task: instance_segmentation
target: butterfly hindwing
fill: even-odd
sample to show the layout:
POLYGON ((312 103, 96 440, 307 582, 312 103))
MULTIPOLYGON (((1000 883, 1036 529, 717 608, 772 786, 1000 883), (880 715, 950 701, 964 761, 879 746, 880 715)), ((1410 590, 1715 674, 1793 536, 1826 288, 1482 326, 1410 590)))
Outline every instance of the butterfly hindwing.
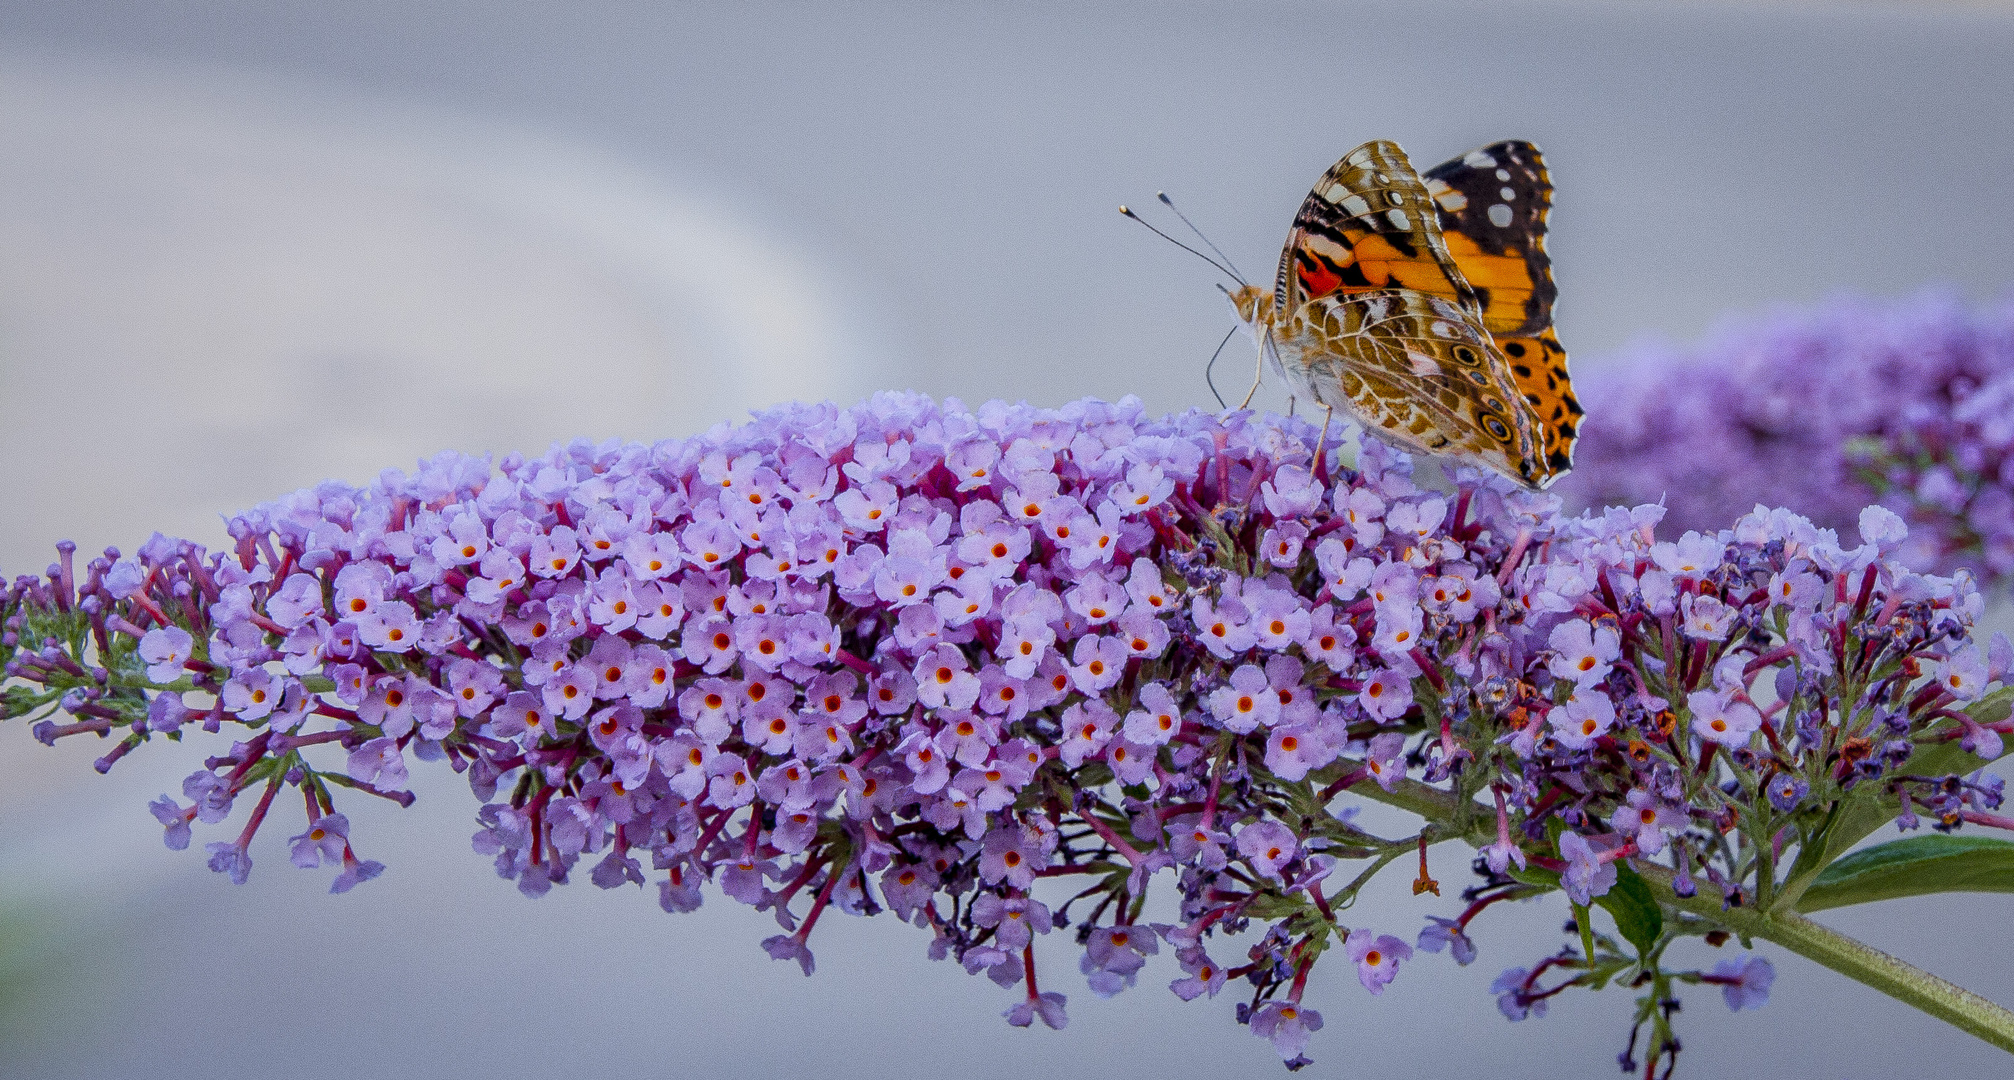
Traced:
POLYGON ((1339 292, 1399 288, 1443 296, 1464 307, 1478 310, 1476 299, 1443 242, 1428 189, 1397 144, 1382 140, 1365 143, 1344 156, 1316 183, 1298 211, 1282 257, 1276 294, 1279 314, 1287 314, 1311 300, 1339 292))
POLYGON ((1540 151, 1527 141, 1504 141, 1476 150, 1429 170, 1423 178, 1438 210, 1437 218, 1449 252, 1481 302, 1485 326, 1498 337, 1530 335, 1552 325, 1552 308, 1557 295, 1544 242, 1553 189, 1540 151))
POLYGON ((1570 469, 1583 411, 1573 393, 1567 371, 1566 354, 1553 329, 1549 326, 1533 336, 1499 336, 1495 341, 1506 359, 1515 383, 1539 421, 1543 452, 1551 471, 1562 474, 1570 469))
POLYGON ((1413 450, 1472 459, 1535 486, 1551 476, 1540 461, 1538 438, 1530 411, 1514 392, 1507 363, 1490 338, 1450 300, 1410 290, 1392 289, 1333 293, 1302 306, 1294 330, 1306 382, 1324 404, 1343 408, 1380 437, 1413 450))

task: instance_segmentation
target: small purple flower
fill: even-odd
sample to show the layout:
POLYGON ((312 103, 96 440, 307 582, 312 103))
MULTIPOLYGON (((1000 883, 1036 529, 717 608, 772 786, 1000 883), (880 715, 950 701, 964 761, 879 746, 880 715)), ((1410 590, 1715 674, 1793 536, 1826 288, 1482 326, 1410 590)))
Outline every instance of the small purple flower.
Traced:
POLYGON ((1033 831, 1017 826, 997 826, 985 835, 978 870, 981 878, 991 884, 1005 884, 1024 890, 1032 885, 1036 871, 1046 859, 1046 853, 1033 831))
POLYGON ((1581 618, 1559 624, 1552 630, 1547 643, 1555 652, 1547 667, 1555 677, 1572 681, 1583 687, 1597 684, 1607 677, 1612 665, 1620 656, 1620 638, 1614 629, 1605 625, 1597 627, 1581 618))
POLYGON ((1370 716, 1381 721, 1395 720, 1402 716, 1414 704, 1411 680, 1393 669, 1379 669, 1365 680, 1356 700, 1370 716))
POLYGON ((1048 1027, 1054 1030, 1061 1030, 1067 1026, 1068 1021, 1066 1009, 1067 999, 1065 995, 1055 992, 1043 992, 1016 1005, 1003 1013, 1010 1025, 1018 1027, 1029 1027, 1037 1017, 1048 1027))
POLYGON ((209 855, 208 866, 212 871, 227 874, 233 884, 242 885, 247 881, 252 862, 247 850, 237 842, 214 842, 205 846, 209 855))
POLYGON ((1501 973, 1489 988, 1489 992, 1496 995, 1499 1009, 1507 1019, 1516 1022, 1528 1018, 1542 1018, 1547 1010, 1547 998, 1532 996, 1526 988, 1531 976, 1525 967, 1509 968, 1501 973))
POLYGON ((191 828, 188 820, 193 816, 193 808, 184 811, 170 796, 164 794, 149 804, 149 810, 164 827, 164 843, 171 850, 186 850, 191 838, 191 828))
POLYGON ((1738 609, 1728 606, 1715 597, 1688 594, 1681 601, 1682 620, 1681 629, 1686 636, 1703 641, 1722 641, 1727 637, 1738 609))
POLYGON ((1770 802, 1779 812, 1788 813, 1796 808, 1810 792, 1810 785, 1802 779, 1780 771, 1767 782, 1765 789, 1770 802))
POLYGON ((1607 733, 1615 725, 1616 717, 1613 702, 1606 694, 1595 692, 1582 692, 1577 690, 1565 705, 1556 707, 1548 711, 1546 718, 1552 729, 1554 738, 1563 745, 1576 750, 1586 749, 1607 733))
POLYGON ((1385 791, 1393 791, 1401 780, 1405 779, 1406 768, 1403 756, 1405 736, 1397 732, 1384 732, 1372 737, 1365 752, 1364 767, 1385 791))
POLYGON ((347 846, 348 820, 343 814, 324 814, 311 823, 307 831, 289 839, 291 860, 296 867, 309 868, 340 861, 347 846))
POLYGON ((1187 977, 1170 982, 1170 990, 1183 1001, 1190 1001, 1200 996, 1214 997, 1223 987, 1227 979, 1226 971, 1213 961, 1200 946, 1189 946, 1178 949, 1177 958, 1187 977))
POLYGON ((1261 821, 1245 827, 1238 832, 1236 842, 1238 853, 1249 861, 1261 876, 1281 880, 1282 869, 1298 855, 1299 845, 1294 833, 1284 825, 1273 821, 1261 821))
POLYGON ((1753 706, 1712 691, 1696 691, 1687 696, 1687 704, 1692 714, 1692 730, 1703 739, 1729 746, 1742 746, 1747 744, 1762 722, 1760 714, 1753 706))
POLYGON ((1731 1011, 1759 1008, 1766 1004, 1775 975, 1773 967, 1765 958, 1752 954, 1746 957, 1721 961, 1712 971, 1713 981, 1720 984, 1724 1000, 1731 1011))
POLYGON ((1239 666, 1232 674, 1227 685, 1216 690, 1210 695, 1209 704, 1213 716, 1224 729, 1239 734, 1249 733, 1264 725, 1269 726, 1279 718, 1280 704, 1277 692, 1273 690, 1264 669, 1256 665, 1248 664, 1239 666))
POLYGON ((343 870, 331 881, 330 894, 339 895, 348 892, 358 884, 374 879, 382 874, 385 868, 382 863, 374 860, 358 860, 346 849, 343 858, 343 870))
POLYGON ((1269 1040, 1284 1061, 1292 1061, 1300 1057, 1306 1047, 1312 1033, 1322 1027, 1322 1017, 1318 1011, 1303 1008, 1296 1003, 1273 1001, 1263 1005, 1251 1015, 1250 1026, 1255 1036, 1269 1040))
POLYGON ((802 937, 795 935, 777 935, 764 940, 761 945, 771 958, 777 960, 793 960, 797 962, 804 974, 808 977, 814 973, 815 963, 812 953, 802 937))
POLYGON ((194 639, 187 631, 175 626, 155 628, 147 632, 140 642, 138 648, 139 656, 148 663, 148 679, 157 684, 173 683, 184 675, 183 665, 190 657, 194 639))
POLYGON ((1616 881, 1617 873, 1612 861, 1604 858, 1604 853, 1595 849, 1585 837, 1568 830, 1560 835, 1558 844, 1561 857, 1567 861, 1567 868, 1561 872, 1561 884, 1573 902, 1583 905, 1590 904, 1593 898, 1606 894, 1616 881))
POLYGON ((1669 833, 1683 831, 1689 822, 1683 810, 1665 803, 1649 792, 1640 788, 1630 790, 1625 797, 1624 804, 1616 809, 1611 818, 1612 825, 1619 832, 1635 841, 1639 851, 1646 855, 1655 855, 1663 850, 1669 833))
POLYGON ((1431 915, 1427 916, 1429 925, 1421 930, 1417 940, 1418 947, 1426 951, 1438 953, 1445 947, 1449 949, 1451 957, 1460 965, 1465 966, 1473 962, 1477 955, 1476 947, 1458 921, 1431 915))
POLYGON ((1381 994, 1383 989, 1395 976, 1399 963, 1413 957, 1412 947, 1393 935, 1374 935, 1368 929, 1358 928, 1350 933, 1345 942, 1347 954, 1356 963, 1360 982, 1372 995, 1381 994))

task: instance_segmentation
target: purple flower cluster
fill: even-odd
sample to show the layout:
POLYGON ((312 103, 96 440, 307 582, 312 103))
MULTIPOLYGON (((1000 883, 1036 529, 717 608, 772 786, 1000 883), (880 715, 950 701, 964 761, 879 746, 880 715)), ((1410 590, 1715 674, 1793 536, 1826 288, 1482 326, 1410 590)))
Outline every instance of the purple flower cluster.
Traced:
MULTIPOLYGON (((857 407, 791 406, 697 438, 642 445, 571 443, 534 460, 442 456, 362 489, 331 482, 231 518, 228 554, 160 536, 77 569, 71 556, 0 594, 1 716, 35 716, 37 737, 117 736, 100 771, 145 741, 231 727, 239 740, 151 806, 173 848, 252 802, 238 835, 209 845, 211 868, 245 881, 254 837, 283 788, 295 787, 307 808, 291 861, 336 868, 339 893, 383 870, 354 852, 336 787, 405 801, 413 762, 447 762, 482 800, 473 845, 529 897, 585 873, 598 887, 652 886, 667 912, 697 909, 707 885, 778 918, 766 953, 813 970, 810 936, 824 912, 888 912, 933 933, 933 952, 1020 994, 1008 1022, 1064 1026, 1065 995, 1037 986, 1037 948, 1070 932, 1092 993, 1121 993, 1166 945, 1184 974, 1169 986, 1184 1001, 1247 985, 1238 1016, 1297 1068, 1322 1016, 1301 1001, 1314 962, 1339 946, 1375 995, 1415 956, 1408 941, 1343 918, 1366 880, 1417 850, 1416 895, 1440 894, 1424 863, 1429 843, 1462 838, 1483 850, 1458 916, 1429 915, 1416 947, 1472 962, 1471 921, 1495 901, 1562 889, 1578 907, 1583 947, 1497 981, 1507 1015, 1532 1015, 1565 986, 1709 981, 1737 1008, 1761 1004, 1768 967, 1674 973, 1661 957, 1695 922, 1622 944, 1589 928, 1585 906, 1647 895, 1646 877, 1690 896, 1703 875, 1730 905, 1767 899, 1787 881, 1774 858, 1819 840, 1833 808, 1857 788, 1934 809, 1941 827, 1999 821, 1993 781, 1907 771, 1914 747, 1956 740, 1991 758, 2006 727, 1960 711, 2007 674, 2004 638, 1984 657, 1968 637, 1981 601, 1968 582, 1916 575, 1888 558, 1907 533, 1892 513, 1867 510, 1856 547, 1788 512, 1758 510, 1723 530, 1659 540, 1657 506, 1566 519, 1554 499, 1465 471, 1449 493, 1417 486, 1404 456, 1370 442, 1352 470, 1332 467, 1307 423, 1240 413, 1146 418, 1134 400, 1046 409, 883 395, 857 407), (1355 825, 1345 795, 1392 803, 1428 819, 1417 835, 1381 838, 1355 825), (1140 922, 1153 883, 1174 890, 1176 923, 1140 922), (1262 926, 1237 963, 1210 950, 1262 926)), ((1662 1028, 1652 1058, 1677 1051, 1662 1028)))
POLYGON ((1643 346, 1596 367, 1577 381, 1588 412, 1575 471, 1556 489, 1583 506, 1663 501, 1671 523, 1682 529, 1712 530, 1759 503, 1788 506, 1826 527, 1849 529, 1863 506, 1878 500, 1912 523, 1912 537, 1899 556, 1913 567, 1948 573, 1963 565, 1998 583, 2014 573, 2014 359, 2014 302, 1971 310, 1949 294, 1927 293, 1911 300, 1882 303, 1844 297, 1810 309, 1783 309, 1755 322, 1727 326, 1698 347, 1643 346))

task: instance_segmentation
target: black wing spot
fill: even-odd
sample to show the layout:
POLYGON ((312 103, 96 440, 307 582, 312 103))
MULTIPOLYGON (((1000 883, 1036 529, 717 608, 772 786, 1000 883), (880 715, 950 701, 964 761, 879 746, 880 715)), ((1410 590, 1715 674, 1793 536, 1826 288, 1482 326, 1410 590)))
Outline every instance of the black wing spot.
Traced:
POLYGON ((1476 350, 1467 345, 1456 345, 1452 351, 1457 361, 1465 365, 1473 367, 1480 363, 1480 358, 1476 350))
MULTIPOLYGON (((1503 351, 1508 355, 1514 357, 1520 357, 1524 356, 1527 350, 1526 346, 1520 342, 1513 341, 1506 343, 1503 347, 1503 351)), ((1526 370, 1523 374, 1529 374, 1526 370)))
POLYGON ((1520 365, 1513 365, 1512 370, 1519 378, 1530 378, 1533 373, 1531 367, 1520 365))

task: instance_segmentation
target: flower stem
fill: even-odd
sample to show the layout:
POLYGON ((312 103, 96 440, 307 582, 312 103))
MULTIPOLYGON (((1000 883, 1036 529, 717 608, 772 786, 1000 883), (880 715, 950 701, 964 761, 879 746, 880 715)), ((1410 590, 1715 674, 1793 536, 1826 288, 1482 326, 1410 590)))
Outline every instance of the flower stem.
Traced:
MULTIPOLYGON (((1946 1022, 2007 1052, 2014 1053, 2014 1011, 1783 907, 1767 914, 1748 906, 1723 909, 1716 889, 1681 898, 1672 888, 1672 872, 1667 868, 1640 862, 1635 866, 1661 905, 1686 911, 1746 936, 1767 940, 1946 1022)), ((1446 827, 1452 825, 1460 801, 1451 794, 1408 780, 1388 794, 1372 784, 1357 788, 1365 797, 1399 807, 1446 827)), ((1459 837, 1479 849, 1492 838, 1473 828, 1459 837)))
POLYGON ((1767 940, 1929 1014, 2009 1052, 2014 1054, 2014 1012, 1940 977, 1818 923, 1794 911, 1780 910, 1766 915, 1745 906, 1723 911, 1713 889, 1686 898, 1678 897, 1669 887, 1670 872, 1654 873, 1659 867, 1646 867, 1643 875, 1661 902, 1720 923, 1740 933, 1767 940))

